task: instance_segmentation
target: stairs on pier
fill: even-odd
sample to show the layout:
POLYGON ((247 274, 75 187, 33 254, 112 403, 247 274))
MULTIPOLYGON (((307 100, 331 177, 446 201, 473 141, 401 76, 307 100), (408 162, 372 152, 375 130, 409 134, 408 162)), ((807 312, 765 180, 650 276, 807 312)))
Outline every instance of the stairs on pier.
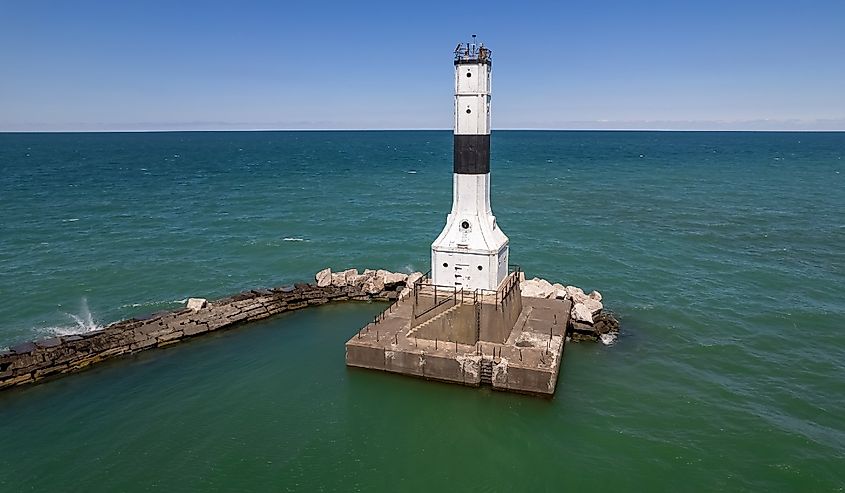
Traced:
POLYGON ((480 367, 480 384, 492 385, 493 368, 493 361, 490 359, 482 359, 480 367))
POLYGON ((441 312, 429 319, 418 325, 411 330, 408 335, 410 336, 423 330, 428 326, 434 323, 447 316, 451 313, 455 311, 462 305, 456 304, 441 312))

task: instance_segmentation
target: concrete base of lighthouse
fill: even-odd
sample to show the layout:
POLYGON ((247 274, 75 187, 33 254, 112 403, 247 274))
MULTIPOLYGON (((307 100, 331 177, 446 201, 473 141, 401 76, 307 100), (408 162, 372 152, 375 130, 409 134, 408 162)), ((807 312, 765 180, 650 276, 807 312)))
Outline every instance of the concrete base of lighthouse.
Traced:
POLYGON ((518 273, 512 273, 502 283, 497 291, 445 289, 425 282, 417 283, 410 294, 400 299, 372 323, 363 328, 346 343, 346 362, 348 366, 380 370, 429 379, 472 386, 489 385, 494 389, 550 396, 554 394, 566 340, 566 333, 572 301, 522 297, 519 286, 518 273))

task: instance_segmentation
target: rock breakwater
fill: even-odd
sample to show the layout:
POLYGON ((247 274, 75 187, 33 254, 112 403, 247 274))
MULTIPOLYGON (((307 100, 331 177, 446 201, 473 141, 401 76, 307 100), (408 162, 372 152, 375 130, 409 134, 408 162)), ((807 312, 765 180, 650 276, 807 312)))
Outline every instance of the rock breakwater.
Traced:
POLYGON ((600 341, 606 344, 611 344, 615 341, 619 331, 619 323, 613 314, 604 310, 601 292, 593 291, 587 294, 580 288, 573 286, 567 286, 557 283, 553 284, 546 280, 535 277, 529 280, 521 279, 520 285, 523 296, 550 299, 571 299, 573 304, 570 315, 570 324, 568 335, 573 341, 600 341))
POLYGON ((279 313, 337 301, 390 301, 398 299, 408 278, 406 274, 375 275, 378 271, 367 271, 361 275, 353 269, 344 272, 344 276, 349 275, 349 281, 325 284, 298 284, 268 289, 251 290, 211 302, 201 298, 190 298, 185 308, 151 314, 113 323, 101 329, 77 335, 61 336, 15 345, 8 350, 0 353, 0 389, 31 383, 49 377, 78 371, 98 362, 156 347, 166 346, 210 332, 231 327, 242 323, 264 319, 279 313))
MULTIPOLYGON (((212 301, 201 298, 190 298, 183 309, 166 311, 115 322, 101 329, 81 334, 54 337, 16 345, 0 353, 0 389, 36 382, 46 378, 79 371, 99 362, 153 348, 168 346, 203 334, 270 317, 283 312, 339 301, 377 301, 392 302, 409 294, 415 281, 423 276, 420 272, 407 274, 367 269, 360 273, 356 268, 335 272, 325 269, 316 274, 314 284, 303 283, 267 289, 250 290, 228 297, 212 301)), ((572 340, 598 340, 604 335, 618 332, 618 324, 612 316, 602 312, 601 297, 595 292, 585 295, 581 290, 535 279, 522 282, 524 295, 537 297, 570 296, 580 312, 571 329, 572 340)))

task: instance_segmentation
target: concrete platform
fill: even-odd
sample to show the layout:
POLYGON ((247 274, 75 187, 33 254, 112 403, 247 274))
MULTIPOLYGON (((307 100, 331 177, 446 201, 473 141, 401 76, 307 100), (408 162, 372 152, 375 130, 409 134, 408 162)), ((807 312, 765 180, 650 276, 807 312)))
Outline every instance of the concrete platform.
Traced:
POLYGON ((346 362, 348 366, 379 370, 471 386, 491 385, 494 389, 553 396, 566 341, 571 301, 522 297, 516 281, 508 290, 500 288, 499 292, 474 293, 418 288, 392 305, 373 322, 364 327, 346 343, 346 362), (434 293, 440 296, 435 302, 434 293))

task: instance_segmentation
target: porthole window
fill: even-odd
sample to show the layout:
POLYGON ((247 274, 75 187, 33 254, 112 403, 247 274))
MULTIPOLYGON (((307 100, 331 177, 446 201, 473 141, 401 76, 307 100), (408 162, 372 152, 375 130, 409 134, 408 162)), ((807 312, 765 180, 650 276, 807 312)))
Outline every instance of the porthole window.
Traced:
POLYGON ((448 267, 448 263, 445 263, 444 261, 443 266, 444 268, 448 267))
POLYGON ((477 267, 479 271, 483 270, 482 266, 480 265, 478 266, 477 267))
POLYGON ((471 113, 471 109, 467 108, 466 111, 467 114, 470 114, 471 113))
POLYGON ((471 72, 467 72, 466 77, 469 78, 472 76, 471 72))
POLYGON ((471 224, 467 221, 463 221, 461 224, 461 228, 464 229, 469 229, 470 225, 471 224))

